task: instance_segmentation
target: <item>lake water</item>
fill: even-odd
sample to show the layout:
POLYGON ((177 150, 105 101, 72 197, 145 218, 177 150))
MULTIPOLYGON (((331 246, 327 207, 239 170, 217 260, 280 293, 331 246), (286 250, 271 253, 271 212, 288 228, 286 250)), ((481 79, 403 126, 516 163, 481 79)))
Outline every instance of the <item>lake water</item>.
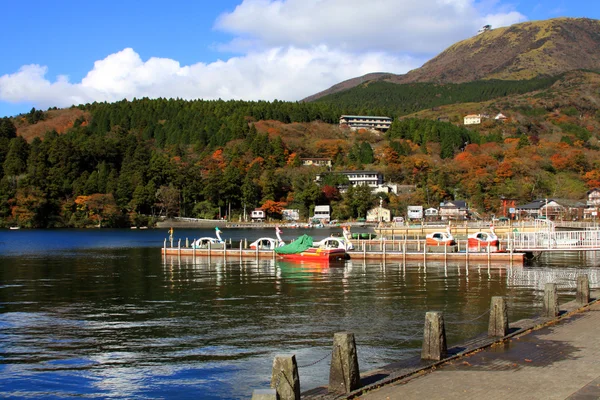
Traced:
MULTIPOLYGON (((349 262, 337 267, 302 266, 271 260, 240 260, 198 259, 194 266, 191 259, 162 258, 160 252, 167 230, 36 230, 0 231, 0 398, 184 398, 227 399, 250 398, 254 389, 268 388, 273 358, 280 354, 297 354, 302 391, 327 383, 333 333, 347 330, 355 334, 361 371, 366 371, 419 353, 425 311, 443 310, 450 346, 487 330, 487 317, 476 319, 488 309, 491 296, 507 296, 511 321, 540 314, 544 283, 558 282, 561 303, 573 298, 577 274, 588 273, 593 288, 599 285, 600 257, 597 253, 554 256, 524 267, 502 268, 473 264, 418 264, 349 262)), ((224 230, 222 235, 235 241, 273 235, 271 230, 224 230)), ((175 239, 212 236, 213 230, 176 230, 175 239)), ((287 241, 306 231, 288 230, 283 236, 287 241)), ((327 230, 313 230, 315 239, 328 235, 327 230)))

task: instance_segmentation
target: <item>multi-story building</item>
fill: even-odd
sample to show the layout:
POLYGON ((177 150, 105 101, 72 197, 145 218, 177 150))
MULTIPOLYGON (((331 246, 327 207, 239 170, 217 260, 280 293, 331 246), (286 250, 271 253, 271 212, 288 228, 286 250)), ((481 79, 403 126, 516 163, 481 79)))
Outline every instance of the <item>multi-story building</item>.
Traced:
MULTIPOLYGON (((339 172, 332 172, 331 174, 343 175, 347 177, 350 185, 354 187, 365 185, 370 187, 374 190, 379 186, 383 185, 383 176, 381 173, 374 171, 341 171, 339 172)), ((316 177, 316 182, 319 183, 324 175, 318 174, 316 177)))
POLYGON ((358 129, 362 128, 373 129, 383 131, 387 131, 390 127, 392 123, 392 118, 379 116, 364 116, 346 115, 342 115, 339 120, 339 126, 347 126, 353 129, 358 129))
POLYGON ((469 114, 464 117, 464 125, 479 124, 481 123, 482 116, 479 114, 469 114))

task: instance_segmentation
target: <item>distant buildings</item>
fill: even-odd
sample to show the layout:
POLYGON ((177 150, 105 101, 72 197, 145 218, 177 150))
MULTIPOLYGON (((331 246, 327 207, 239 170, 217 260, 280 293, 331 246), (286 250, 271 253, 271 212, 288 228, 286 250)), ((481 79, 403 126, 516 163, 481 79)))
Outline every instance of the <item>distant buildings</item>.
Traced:
POLYGON ((332 167, 332 160, 329 158, 301 158, 302 165, 305 166, 330 167, 328 168, 332 167))
MULTIPOLYGON (((404 187, 406 185, 399 185, 391 183, 385 184, 383 182, 383 176, 381 173, 374 171, 341 171, 337 172, 331 172, 331 174, 343 175, 347 177, 350 185, 354 187, 363 186, 369 186, 374 193, 392 193, 397 194, 400 187, 404 187)), ((318 184, 323 178, 324 174, 317 174, 315 180, 318 184)), ((347 189, 347 187, 339 185, 338 188, 343 194, 347 189)))
POLYGON ((392 122, 392 118, 379 116, 362 116, 346 115, 342 115, 339 120, 339 126, 346 126, 352 129, 361 129, 359 128, 373 129, 383 131, 387 131, 391 126, 392 122))
POLYGON ((482 118, 481 114, 469 114, 464 117, 464 125, 480 124, 481 122, 481 118, 482 118))

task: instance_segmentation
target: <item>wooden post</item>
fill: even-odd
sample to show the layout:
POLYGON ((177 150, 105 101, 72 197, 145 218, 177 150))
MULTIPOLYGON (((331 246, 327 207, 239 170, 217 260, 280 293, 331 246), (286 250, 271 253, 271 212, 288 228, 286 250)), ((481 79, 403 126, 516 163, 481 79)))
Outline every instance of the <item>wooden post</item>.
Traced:
POLYGON ((333 347, 329 379, 328 391, 338 393, 348 393, 360 387, 360 378, 358 360, 354 334, 347 332, 334 333, 333 347))
POLYGON ((178 257, 181 257, 181 238, 179 238, 178 243, 178 257))
POLYGON ((546 283, 544 293, 543 316, 553 318, 559 315, 558 296, 557 289, 555 283, 546 283))
POLYGON ((163 247, 163 254, 166 258, 167 250, 166 252, 167 247, 166 246, 167 240, 165 237, 163 247))
POLYGON ((189 241, 187 237, 186 238, 185 247, 188 248, 189 248, 189 241))
POLYGON ((226 240, 223 244, 223 260, 226 261, 226 249, 227 245, 226 240))
POLYGON ((424 331, 424 337, 422 346, 421 359, 424 360, 435 360, 439 361, 447 356, 447 348, 444 321, 442 312, 435 311, 426 313, 424 331))
POLYGON ((447 261, 447 251, 448 247, 445 243, 444 248, 444 262, 446 265, 447 261))
POLYGON ((295 355, 289 355, 287 356, 276 356, 273 362, 272 370, 272 374, 270 386, 275 389, 278 395, 281 400, 300 400, 300 383, 297 365, 295 355))
POLYGON ((383 244, 383 260, 385 264, 386 258, 386 246, 384 242, 382 242, 383 244))
POLYGON ((247 249, 248 248, 247 239, 248 238, 244 238, 244 249, 247 249))
POLYGON ((211 259, 211 243, 209 240, 207 244, 208 252, 208 261, 210 265, 211 259))
POLYGON ((406 263, 406 241, 404 241, 403 246, 403 263, 406 263))
MULTIPOLYGON (((280 399, 275 389, 255 389, 252 396, 251 400, 280 400, 280 399)), ((240 246, 241 248, 241 243, 240 246)))
POLYGON ((239 249, 240 263, 242 260, 242 256, 243 252, 242 248, 243 244, 241 240, 240 242, 239 245, 239 249))
POLYGON ((507 335, 509 326, 508 320, 508 316, 507 307, 503 297, 498 296, 494 296, 491 300, 489 321, 488 328, 488 336, 495 337, 503 337, 507 335))
POLYGON ((589 277, 586 275, 581 275, 577 277, 577 285, 576 302, 581 306, 589 304, 590 298, 589 277))
POLYGON ((192 243, 192 250, 193 260, 193 264, 196 264, 196 246, 194 244, 196 240, 195 237, 192 243))
POLYGON ((423 247, 423 256, 424 264, 426 267, 427 259, 427 244, 426 241, 423 247))

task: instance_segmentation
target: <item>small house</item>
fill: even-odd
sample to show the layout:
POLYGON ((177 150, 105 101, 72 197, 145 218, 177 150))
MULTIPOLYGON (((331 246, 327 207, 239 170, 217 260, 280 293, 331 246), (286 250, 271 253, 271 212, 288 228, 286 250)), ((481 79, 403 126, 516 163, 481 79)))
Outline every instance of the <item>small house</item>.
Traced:
POLYGON ((251 218, 253 222, 262 222, 265 220, 266 214, 265 216, 265 211, 259 208, 257 208, 251 212, 251 218))
POLYGON ((466 201, 457 200, 450 201, 444 202, 440 204, 439 215, 443 220, 463 220, 467 219, 468 211, 468 207, 466 201))
POLYGON ((464 125, 480 124, 482 116, 479 114, 469 114, 464 117, 464 125))
POLYGON ((324 222, 329 222, 331 219, 331 207, 328 205, 316 205, 314 210, 314 214, 312 218, 314 220, 318 220, 324 222))
POLYGON ((367 211, 366 222, 391 222, 391 210, 378 206, 367 211))

